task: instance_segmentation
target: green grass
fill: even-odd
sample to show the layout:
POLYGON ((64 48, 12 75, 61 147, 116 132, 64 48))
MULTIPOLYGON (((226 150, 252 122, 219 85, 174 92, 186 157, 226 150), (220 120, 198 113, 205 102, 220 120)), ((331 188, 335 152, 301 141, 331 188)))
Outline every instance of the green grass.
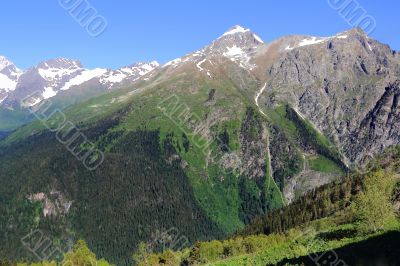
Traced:
MULTIPOLYGON (((387 233, 400 230, 400 220, 381 231, 373 233, 363 234, 358 232, 357 224, 349 221, 349 215, 348 211, 344 211, 327 218, 320 219, 290 230, 284 234, 254 235, 246 237, 238 237, 222 241, 201 242, 197 244, 195 249, 186 249, 179 252, 174 252, 171 257, 178 261, 186 260, 190 255, 196 257, 196 265, 219 266, 242 266, 273 265, 278 263, 285 259, 294 259, 300 257, 306 256, 311 253, 324 252, 343 247, 350 244, 359 243, 387 233)), ((162 254, 151 254, 149 257, 156 261, 158 257, 162 257, 162 254)))
POLYGON ((310 169, 315 171, 327 173, 332 173, 343 174, 343 170, 335 163, 327 158, 321 155, 316 155, 318 156, 313 156, 309 158, 308 157, 308 162, 310 169))
POLYGON ((292 140, 296 140, 294 139, 298 138, 298 134, 296 126, 292 121, 287 118, 286 107, 285 105, 280 105, 275 109, 271 109, 267 110, 267 114, 274 124, 283 129, 283 132, 292 140))
POLYGON ((271 174, 271 170, 269 168, 269 158, 266 158, 266 180, 265 184, 266 188, 266 195, 268 199, 269 206, 271 210, 278 209, 286 205, 286 202, 282 193, 276 183, 271 174))

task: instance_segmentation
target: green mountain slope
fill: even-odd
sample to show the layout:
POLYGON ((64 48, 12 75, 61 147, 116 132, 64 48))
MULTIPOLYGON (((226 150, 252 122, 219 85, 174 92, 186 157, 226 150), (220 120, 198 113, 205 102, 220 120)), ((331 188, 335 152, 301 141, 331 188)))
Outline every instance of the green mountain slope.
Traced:
MULTIPOLYGON (((295 137, 280 129, 280 125, 260 113, 256 107, 231 80, 223 76, 217 80, 209 80, 200 75, 184 74, 174 79, 166 79, 162 77, 140 84, 140 89, 129 87, 100 96, 66 109, 65 114, 95 146, 104 152, 105 160, 96 171, 89 171, 56 140, 56 132, 50 132, 45 125, 57 125, 57 117, 50 117, 48 121, 36 121, 19 129, 3 141, 0 155, 2 191, 1 207, 4 212, 16 215, 22 207, 28 209, 22 212, 24 226, 15 226, 16 220, 6 218, 1 223, 1 232, 8 236, 3 242, 8 246, 2 246, 3 256, 9 258, 30 256, 20 248, 18 239, 30 231, 38 228, 50 233, 55 237, 73 241, 79 238, 85 239, 96 254, 118 264, 129 263, 130 254, 139 242, 149 240, 153 233, 174 227, 187 236, 189 243, 202 239, 216 238, 233 233, 258 216, 287 204, 283 191, 286 181, 292 176, 303 172, 303 156, 312 149, 314 154, 326 155, 324 147, 305 149, 299 140, 309 143, 299 132, 295 137), (56 207, 46 206, 46 202, 28 200, 42 192, 56 207), (58 208, 56 202, 61 200, 72 205, 67 211, 58 208), (48 207, 53 215, 43 216, 48 207)), ((314 171, 336 178, 342 175, 339 165, 330 169, 314 167, 314 171)), ((301 127, 295 126, 296 130, 301 131, 301 127)))
POLYGON ((138 261, 138 265, 223 265, 227 266, 248 265, 316 265, 321 264, 350 265, 397 265, 399 248, 395 243, 400 240, 399 200, 400 190, 399 175, 400 147, 394 147, 389 149, 381 156, 368 165, 369 171, 364 174, 355 173, 345 181, 326 185, 301 197, 295 202, 290 205, 255 220, 243 230, 222 241, 198 242, 190 248, 175 252, 165 249, 160 253, 141 251, 141 257, 138 261), (147 260, 145 264, 143 258, 147 260))

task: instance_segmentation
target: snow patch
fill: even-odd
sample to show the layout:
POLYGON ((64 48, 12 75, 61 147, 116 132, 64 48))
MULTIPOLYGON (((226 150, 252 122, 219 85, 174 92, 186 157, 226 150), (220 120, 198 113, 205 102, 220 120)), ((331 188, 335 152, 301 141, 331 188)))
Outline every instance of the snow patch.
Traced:
POLYGON ((366 43, 369 50, 372 51, 372 48, 368 41, 366 43))
POLYGON ((243 55, 244 53, 244 52, 241 48, 236 46, 235 44, 233 47, 229 47, 227 48, 228 50, 227 52, 223 53, 224 56, 229 57, 234 57, 239 55, 243 55))
POLYGON ((28 103, 27 101, 24 106, 27 107, 31 107, 36 105, 40 103, 42 100, 41 98, 33 98, 29 99, 32 100, 28 103))
POLYGON ((181 61, 182 63, 182 59, 181 58, 177 58, 177 59, 172 60, 166 63, 163 67, 170 66, 174 66, 180 63, 181 61))
POLYGON ((265 42, 258 36, 259 35, 253 34, 253 35, 253 36, 258 42, 263 43, 265 42))
POLYGON ((208 59, 205 59, 196 64, 196 67, 201 71, 203 71, 205 69, 201 67, 201 63, 202 64, 208 59))
POLYGON ((306 46, 316 44, 321 43, 327 40, 325 39, 327 38, 322 38, 318 39, 317 37, 312 37, 308 39, 303 39, 298 45, 298 47, 306 46))
MULTIPOLYGON (((211 78, 212 78, 212 76, 210 72, 209 71, 209 70, 203 68, 200 66, 208 60, 206 59, 204 59, 202 60, 196 64, 196 66, 199 70, 200 72, 205 70, 207 75, 211 78)), ((211 61, 210 62, 211 64, 211 61)))
POLYGON ((53 97, 57 94, 53 89, 52 87, 45 87, 44 90, 45 90, 42 94, 43 98, 46 99, 53 97))
MULTIPOLYGON (((123 79, 127 77, 128 76, 120 71, 111 71, 109 75, 103 75, 100 80, 100 82, 104 84, 105 83, 117 83, 122 82, 123 79)), ((134 74, 131 71, 130 75, 134 74)))
POLYGON ((240 33, 244 33, 250 31, 249 29, 246 29, 242 27, 237 25, 237 26, 234 27, 230 30, 224 33, 222 36, 224 36, 240 33))
POLYGON ((12 80, 4 74, 0 73, 0 89, 2 89, 6 91, 6 92, 15 90, 17 83, 17 81, 12 80))
POLYGON ((99 77, 106 73, 107 71, 106 69, 96 68, 97 69, 90 70, 86 70, 80 73, 81 74, 73 78, 67 82, 65 84, 61 89, 62 90, 67 90, 71 88, 73 86, 81 85, 81 84, 90 80, 94 78, 99 77))
POLYGON ((344 39, 348 38, 348 35, 335 35, 337 36, 325 37, 312 37, 301 40, 298 44, 292 47, 289 45, 284 49, 287 50, 292 50, 298 47, 302 47, 310 45, 318 44, 323 43, 330 40, 337 38, 338 39, 344 39))
POLYGON ((255 98, 255 102, 260 112, 265 116, 267 116, 263 111, 259 105, 258 98, 259 100, 259 98, 262 94, 266 88, 267 84, 266 82, 264 85, 259 91, 256 95, 255 98))
POLYGON ((233 47, 229 47, 227 48, 227 52, 224 52, 223 55, 224 56, 228 58, 233 62, 235 62, 239 61, 239 66, 245 69, 252 70, 254 67, 254 65, 249 64, 250 59, 251 59, 249 55, 239 47, 238 48, 235 44, 233 47))
POLYGON ((38 69, 39 74, 46 80, 49 81, 53 81, 57 79, 61 79, 63 76, 70 75, 80 69, 76 68, 70 69, 56 68, 50 68, 46 69, 38 69))

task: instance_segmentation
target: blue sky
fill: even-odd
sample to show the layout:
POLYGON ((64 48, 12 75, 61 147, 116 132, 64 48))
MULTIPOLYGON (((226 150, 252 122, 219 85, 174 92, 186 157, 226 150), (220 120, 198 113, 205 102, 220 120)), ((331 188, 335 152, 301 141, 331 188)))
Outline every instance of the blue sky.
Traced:
MULTIPOLYGON (((61 57, 79 59, 87 68, 100 67, 117 68, 134 62, 156 60, 163 63, 200 48, 214 40, 232 26, 238 24, 251 29, 267 42, 287 34, 305 34, 325 36, 332 35, 352 27, 329 5, 328 1, 338 2, 343 0, 282 1, 258 0, 235 1, 231 0, 207 0, 195 1, 171 0, 167 1, 157 0, 138 1, 134 0, 87 0, 108 22, 107 29, 99 36, 93 39, 58 2, 75 0, 48 0, 32 1, 15 0, 0 2, 0 54, 7 57, 21 68, 26 68, 46 59, 61 57)), ((400 1, 394 0, 390 1, 356 0, 376 22, 376 27, 372 37, 390 45, 395 50, 400 50, 400 28, 397 20, 400 7, 400 1)))

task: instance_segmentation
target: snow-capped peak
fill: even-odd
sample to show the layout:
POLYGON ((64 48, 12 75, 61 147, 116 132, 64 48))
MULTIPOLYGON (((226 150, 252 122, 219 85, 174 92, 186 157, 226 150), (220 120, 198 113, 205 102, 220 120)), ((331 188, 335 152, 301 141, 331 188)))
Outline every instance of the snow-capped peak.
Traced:
POLYGON ((8 66, 12 65, 14 64, 5 57, 4 56, 0 56, 0 71, 7 67, 8 66))
POLYGON ((231 28, 226 32, 221 36, 233 35, 231 34, 233 34, 249 32, 250 30, 251 29, 246 29, 239 25, 237 25, 231 28))
POLYGON ((58 59, 54 59, 43 62, 39 64, 36 68, 39 74, 47 81, 52 83, 56 83, 65 78, 65 77, 69 77, 83 70, 82 65, 78 61, 60 58, 58 59))
MULTIPOLYGON (((252 32, 251 30, 238 25, 231 28, 230 29, 209 45, 200 50, 194 52, 179 58, 170 61, 163 65, 163 67, 167 67, 176 68, 184 64, 190 63, 194 63, 200 71, 206 70, 202 66, 207 60, 211 62, 213 57, 224 57, 236 63, 243 68, 250 70, 256 67, 251 63, 252 56, 257 50, 264 43, 260 37, 252 32)), ((207 71, 208 76, 211 76, 211 72, 207 71)))
POLYGON ((231 28, 220 37, 219 39, 226 36, 239 34, 243 34, 248 33, 246 34, 251 34, 254 39, 260 43, 264 43, 262 39, 257 35, 251 32, 251 30, 247 28, 245 28, 239 25, 237 25, 231 28))
POLYGON ((123 67, 117 70, 111 70, 101 76, 100 81, 102 84, 106 85, 110 88, 116 83, 120 83, 124 80, 135 81, 141 77, 146 75, 151 72, 155 69, 161 65, 157 61, 153 61, 149 63, 140 62, 129 66, 123 67))
MULTIPOLYGON (((15 90, 18 80, 22 73, 23 72, 19 69, 10 61, 5 57, 4 56, 0 56, 0 94, 4 95, 4 92, 7 92, 15 90)), ((5 97, 0 95, 1 101, 1 102, 4 101, 5 97)))
POLYGON ((64 58, 56 58, 50 60, 44 61, 38 64, 37 68, 40 69, 82 69, 83 67, 81 63, 77 60, 68 59, 64 58))

